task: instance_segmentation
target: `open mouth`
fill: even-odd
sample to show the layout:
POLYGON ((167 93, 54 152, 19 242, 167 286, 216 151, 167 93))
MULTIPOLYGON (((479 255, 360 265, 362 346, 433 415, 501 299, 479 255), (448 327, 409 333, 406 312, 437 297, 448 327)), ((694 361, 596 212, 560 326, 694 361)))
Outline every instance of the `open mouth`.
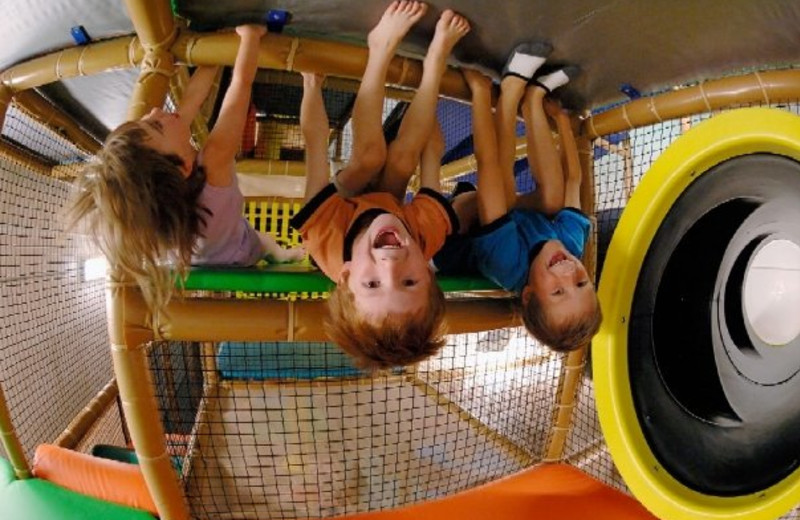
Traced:
POLYGON ((571 261, 570 260, 565 253, 559 251, 552 256, 549 261, 547 265, 548 269, 565 262, 571 261))
POLYGON ((387 228, 379 231, 373 242, 373 248, 378 249, 399 249, 404 247, 396 230, 391 228, 387 228))

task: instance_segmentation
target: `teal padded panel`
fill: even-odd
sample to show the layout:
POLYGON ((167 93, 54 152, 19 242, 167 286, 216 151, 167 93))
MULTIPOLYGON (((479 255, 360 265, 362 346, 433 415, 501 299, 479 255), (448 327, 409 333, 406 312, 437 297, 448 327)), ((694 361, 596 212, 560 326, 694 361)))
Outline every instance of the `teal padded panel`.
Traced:
POLYGON ((353 365, 352 359, 333 343, 317 342, 221 342, 217 356, 217 367, 222 377, 228 379, 264 380, 269 379, 292 379, 309 380, 326 377, 330 378, 357 377, 364 374, 353 365))

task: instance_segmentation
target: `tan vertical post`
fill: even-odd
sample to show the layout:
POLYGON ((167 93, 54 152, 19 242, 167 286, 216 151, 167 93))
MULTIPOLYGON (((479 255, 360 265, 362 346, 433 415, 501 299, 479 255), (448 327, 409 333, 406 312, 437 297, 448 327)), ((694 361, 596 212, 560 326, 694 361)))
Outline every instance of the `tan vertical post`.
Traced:
POLYGON ((12 89, 4 84, 0 84, 0 130, 2 130, 4 123, 5 117, 13 95, 12 89))
MULTIPOLYGON (((147 309, 141 303, 141 299, 131 298, 129 293, 138 293, 135 284, 124 278, 113 268, 108 280, 107 309, 112 355, 120 395, 131 436, 144 477, 162 520, 188 520, 189 514, 188 507, 166 448, 165 437, 147 364, 145 344, 153 339, 153 332, 141 324, 148 324, 147 309)), ((174 58, 169 50, 176 37, 177 31, 169 3, 165 0, 125 0, 127 10, 145 53, 141 63, 141 72, 133 93, 128 112, 128 120, 138 119, 153 107, 163 106, 174 70, 174 58)))
MULTIPOLYGON (((582 378, 588 347, 588 343, 569 353, 564 361, 560 375, 559 390, 552 428, 546 454, 543 459, 544 462, 559 462, 562 458, 567 436, 572 425, 572 418, 577 399, 577 392, 582 378)), ((596 219, 594 215, 594 178, 591 160, 591 142, 582 136, 576 141, 571 134, 562 133, 562 147, 568 153, 567 167, 581 167, 581 209, 590 216, 596 227, 596 219)), ((590 276, 594 279, 596 264, 596 243, 595 234, 591 233, 583 257, 583 262, 590 276)))
POLYGON ((23 448, 11 421, 10 414, 5 396, 1 384, 0 387, 0 440, 18 479, 29 479, 32 475, 23 448))
POLYGON ((141 72, 133 93, 127 116, 129 120, 138 119, 154 107, 161 107, 169 89, 170 79, 174 71, 174 57, 169 50, 176 37, 177 31, 169 3, 164 0, 126 0, 125 3, 130 17, 145 52, 141 65, 141 72))
POLYGON ((201 342, 201 355, 203 371, 204 386, 215 387, 219 384, 219 375, 217 370, 216 357, 216 346, 214 342, 201 342))
POLYGON ((166 447, 165 436, 158 411, 157 403, 146 357, 146 344, 153 339, 154 334, 145 324, 151 321, 141 298, 134 296, 139 292, 136 284, 121 277, 118 271, 112 269, 107 282, 107 295, 106 299, 109 333, 113 362, 123 408, 133 442, 146 483, 162 520, 189 520, 189 511, 166 447))

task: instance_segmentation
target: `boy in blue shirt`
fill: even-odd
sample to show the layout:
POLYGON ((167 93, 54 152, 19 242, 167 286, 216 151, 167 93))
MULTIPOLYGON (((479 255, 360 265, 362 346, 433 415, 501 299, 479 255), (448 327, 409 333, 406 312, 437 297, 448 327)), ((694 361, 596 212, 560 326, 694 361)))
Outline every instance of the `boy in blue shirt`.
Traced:
MULTIPOLYGON (((477 271, 506 289, 519 294, 523 320, 527 330, 543 343, 558 351, 573 350, 587 343, 598 330, 602 316, 592 281, 580 260, 591 226, 589 218, 580 211, 580 169, 568 116, 557 107, 552 114, 564 143, 567 167, 564 175, 560 156, 554 144, 544 104, 545 95, 568 81, 576 69, 563 69, 529 84, 535 70, 515 70, 507 66, 501 84, 501 93, 493 119, 491 101, 491 81, 479 72, 465 70, 464 74, 472 92, 474 145, 477 164, 477 192, 461 194, 453 200, 453 205, 461 220, 461 229, 469 233, 451 238, 434 258, 435 267, 445 275, 477 271), (529 160, 537 188, 535 192, 516 195, 513 175, 516 117, 520 101, 523 101, 523 111, 527 128, 529 160)), ((515 54, 526 49, 518 47, 515 54)))

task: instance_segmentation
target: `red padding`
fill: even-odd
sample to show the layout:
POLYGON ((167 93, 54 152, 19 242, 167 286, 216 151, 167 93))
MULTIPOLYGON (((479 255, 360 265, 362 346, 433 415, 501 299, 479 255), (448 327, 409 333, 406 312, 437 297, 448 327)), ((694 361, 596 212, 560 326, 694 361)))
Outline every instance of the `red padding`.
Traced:
POLYGON ((351 515, 336 520, 446 520, 450 519, 467 520, 658 520, 633 498, 591 477, 574 467, 563 464, 551 464, 531 468, 511 476, 451 496, 398 509, 351 515))
POLYGON ((37 447, 34 460, 33 472, 36 477, 84 495, 150 512, 157 515, 156 507, 146 486, 145 481, 139 466, 112 460, 95 457, 56 446, 44 444, 37 447))

